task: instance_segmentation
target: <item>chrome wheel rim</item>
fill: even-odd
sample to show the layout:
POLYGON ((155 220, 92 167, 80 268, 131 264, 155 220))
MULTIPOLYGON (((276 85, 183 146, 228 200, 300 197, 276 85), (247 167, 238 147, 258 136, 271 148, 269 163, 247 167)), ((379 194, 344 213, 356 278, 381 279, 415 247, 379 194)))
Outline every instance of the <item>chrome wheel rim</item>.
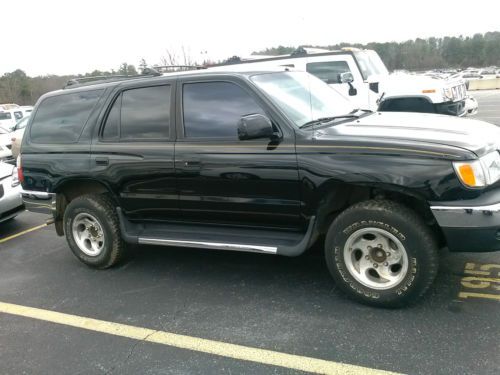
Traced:
POLYGON ((351 234, 347 240, 343 251, 344 261, 349 272, 358 282, 365 286, 373 289, 382 290, 393 288, 399 284, 407 275, 409 262, 406 250, 402 243, 394 235, 387 231, 379 228, 370 227, 357 230, 351 234))
POLYGON ((103 251, 105 241, 104 234, 102 227, 98 220, 93 216, 87 213, 80 213, 73 219, 72 230, 73 237, 80 250, 86 255, 94 257, 99 255, 103 251))

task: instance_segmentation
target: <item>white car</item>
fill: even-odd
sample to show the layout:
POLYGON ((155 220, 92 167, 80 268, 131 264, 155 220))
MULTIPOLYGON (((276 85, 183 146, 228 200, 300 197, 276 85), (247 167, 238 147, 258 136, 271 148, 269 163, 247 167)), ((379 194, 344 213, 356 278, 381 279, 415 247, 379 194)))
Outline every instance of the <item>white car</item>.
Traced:
POLYGON ((5 129, 12 130, 18 121, 22 119, 24 117, 24 113, 22 109, 20 108, 14 108, 12 109, 0 110, 0 127, 4 128, 5 129))
POLYGON ((0 162, 0 223, 12 219, 25 209, 21 197, 21 186, 17 174, 17 168, 14 166, 6 163, 0 162))
POLYGON ((8 130, 4 128, 0 127, 0 161, 4 161, 11 160, 12 158, 12 154, 11 150, 12 144, 12 139, 11 141, 12 136, 8 130))

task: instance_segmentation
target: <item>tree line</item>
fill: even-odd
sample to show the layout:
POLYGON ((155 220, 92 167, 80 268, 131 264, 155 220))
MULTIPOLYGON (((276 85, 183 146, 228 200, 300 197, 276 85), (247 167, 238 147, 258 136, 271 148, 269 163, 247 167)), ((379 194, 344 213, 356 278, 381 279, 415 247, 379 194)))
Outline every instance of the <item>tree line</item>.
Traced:
MULTIPOLYGON (((343 43, 324 46, 305 45, 300 47, 324 48, 331 50, 338 50, 345 47, 354 47, 376 50, 390 71, 402 69, 416 71, 434 69, 458 68, 496 66, 500 65, 500 32, 490 32, 483 34, 476 34, 471 37, 467 36, 437 38, 433 37, 426 39, 419 38, 399 43, 395 42, 387 42, 383 43, 375 42, 364 44, 343 43)), ((252 53, 258 55, 276 55, 289 54, 296 50, 299 46, 279 46, 252 53)))
POLYGON ((5 103, 15 103, 21 105, 33 105, 40 96, 48 92, 63 88, 70 79, 99 76, 122 75, 134 75, 138 74, 135 66, 127 63, 122 63, 119 68, 115 70, 105 71, 95 70, 89 73, 74 75, 62 75, 64 76, 53 75, 30 77, 22 70, 18 69, 12 72, 6 73, 0 77, 0 104, 5 103))
MULTIPOLYGON (((500 65, 500 32, 489 32, 484 34, 476 34, 471 37, 451 37, 408 40, 404 42, 387 42, 383 43, 375 42, 364 44, 343 43, 323 46, 306 45, 301 47, 313 47, 337 50, 347 46, 370 49, 376 50, 390 71, 403 69, 412 70, 425 70, 437 68, 465 68, 470 66, 481 67, 496 65, 500 65)), ((25 72, 20 69, 7 73, 0 77, 0 103, 16 103, 22 105, 33 105, 39 97, 47 92, 62 88, 74 76, 59 76, 55 75, 32 77, 27 76, 25 72)), ((123 62, 117 70, 103 71, 96 70, 75 76, 80 77, 116 75, 131 75, 138 74, 135 66, 123 62)), ((183 47, 181 57, 167 51, 167 55, 161 58, 161 65, 194 65, 198 64, 183 47)), ((252 53, 259 55, 276 55, 289 54, 296 50, 299 46, 279 46, 252 53)), ((138 68, 143 68, 147 66, 143 58, 138 68)), ((224 61, 238 58, 234 56, 224 61)))

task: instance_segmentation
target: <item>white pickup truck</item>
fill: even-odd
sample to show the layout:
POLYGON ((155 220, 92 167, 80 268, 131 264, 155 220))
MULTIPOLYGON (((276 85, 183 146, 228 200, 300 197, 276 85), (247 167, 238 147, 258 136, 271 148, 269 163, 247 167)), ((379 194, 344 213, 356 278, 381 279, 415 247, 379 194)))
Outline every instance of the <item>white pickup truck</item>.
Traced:
POLYGON ((354 48, 345 48, 339 51, 331 51, 319 49, 299 48, 293 54, 244 60, 233 59, 233 62, 214 66, 209 69, 232 71, 245 70, 252 68, 263 68, 271 66, 284 66, 309 72, 326 82, 334 89, 346 97, 358 107, 364 109, 387 111, 427 112, 460 116, 475 114, 477 110, 477 102, 472 98, 468 96, 464 80, 460 79, 444 79, 419 75, 403 74, 389 74, 388 70, 376 52, 372 50, 362 50, 354 48))

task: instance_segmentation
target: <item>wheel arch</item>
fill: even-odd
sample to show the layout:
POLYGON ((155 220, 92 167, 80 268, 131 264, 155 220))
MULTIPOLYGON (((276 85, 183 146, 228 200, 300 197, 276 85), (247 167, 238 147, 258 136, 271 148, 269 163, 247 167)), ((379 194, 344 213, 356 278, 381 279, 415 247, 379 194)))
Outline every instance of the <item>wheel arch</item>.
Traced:
POLYGON ((73 199, 86 194, 107 194, 117 205, 118 203, 117 197, 113 193, 111 188, 104 183, 95 179, 83 178, 79 178, 75 179, 71 179, 61 182, 53 191, 56 195, 57 198, 56 203, 55 226, 57 234, 60 236, 64 235, 64 230, 62 222, 65 210, 67 206, 73 199))
POLYGON ((322 198, 317 203, 316 215, 317 221, 316 227, 319 234, 325 234, 333 221, 339 214, 349 207, 360 202, 372 199, 380 199, 391 200, 402 204, 416 212, 436 234, 440 244, 444 244, 444 236, 441 230, 437 224, 431 211, 430 206, 425 198, 417 192, 401 186, 386 184, 364 184, 336 183, 335 185, 325 189, 321 195, 322 198))

